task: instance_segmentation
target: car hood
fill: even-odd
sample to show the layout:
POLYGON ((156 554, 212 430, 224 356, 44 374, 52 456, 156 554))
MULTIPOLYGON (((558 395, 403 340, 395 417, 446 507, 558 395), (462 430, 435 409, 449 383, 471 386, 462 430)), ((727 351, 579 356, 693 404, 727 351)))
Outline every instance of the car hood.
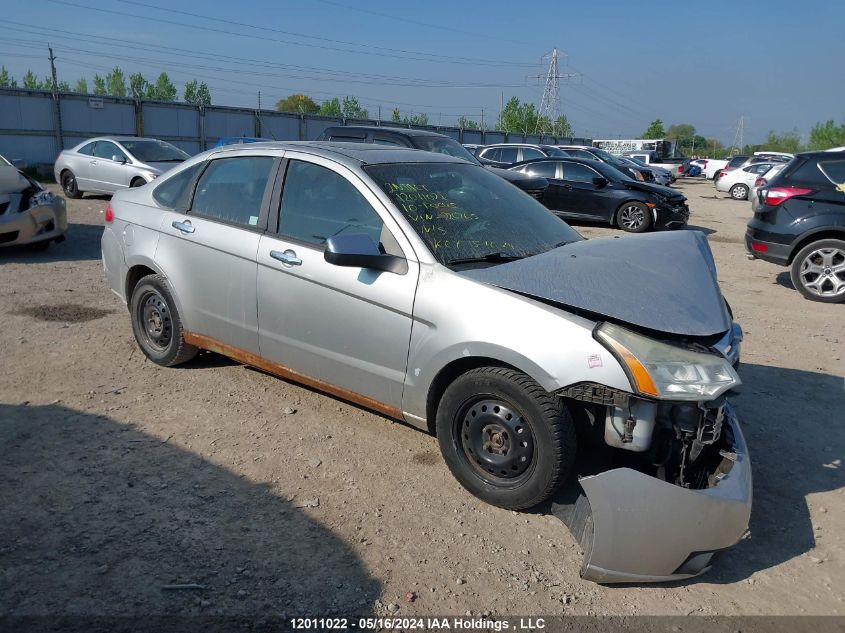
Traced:
POLYGON ((13 166, 2 165, 0 168, 0 194, 5 194, 18 193, 30 186, 30 181, 13 166))
POLYGON ((651 193, 655 193, 669 198, 678 199, 685 199, 685 197, 675 189, 665 186, 648 183, 636 182, 625 182, 624 185, 630 189, 643 191, 651 193))
POLYGON ((140 163, 136 166, 143 168, 151 168, 159 172, 159 173, 163 173, 181 164, 182 161, 178 162, 146 162, 140 163))
POLYGON ((684 231, 598 238, 574 242, 539 255, 482 269, 459 271, 463 276, 521 294, 651 330, 672 334, 703 337, 723 333, 731 327, 731 319, 719 287, 712 253, 702 232, 684 231))

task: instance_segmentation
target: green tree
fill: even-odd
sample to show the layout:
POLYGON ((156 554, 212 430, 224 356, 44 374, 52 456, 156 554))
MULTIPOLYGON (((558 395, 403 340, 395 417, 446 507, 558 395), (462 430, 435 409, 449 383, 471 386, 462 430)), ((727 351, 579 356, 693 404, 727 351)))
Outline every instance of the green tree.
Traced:
POLYGON ((320 106, 309 96, 302 94, 293 94, 277 101, 276 106, 276 110, 280 112, 287 112, 303 114, 311 114, 319 112, 320 106))
POLYGON ((337 97, 332 99, 327 100, 322 103, 319 109, 318 113, 323 116, 342 117, 343 113, 340 101, 337 97))
POLYGON ((660 139, 666 137, 666 132, 662 120, 656 119, 650 123, 648 128, 642 135, 642 139, 660 139))
POLYGON ((78 79, 76 83, 74 88, 74 92, 85 94, 89 93, 88 92, 88 87, 87 80, 83 77, 78 79))
POLYGON ((573 133, 571 125, 565 115, 561 115, 552 123, 551 134, 558 137, 572 137, 573 133))
POLYGON ((518 97, 514 96, 509 99, 502 111, 499 123, 499 129, 509 132, 518 132, 524 134, 534 134, 539 128, 541 123, 547 126, 547 121, 541 121, 539 116, 533 103, 521 103, 518 97))
POLYGON ((1 66, 0 69, 0 87, 13 88, 17 88, 17 81, 10 75, 5 66, 1 66))
POLYGON ((462 129, 467 130, 478 130, 480 126, 477 122, 462 115, 457 119, 456 126, 462 129))
POLYGON ((93 80, 94 94, 99 96, 106 95, 107 93, 106 83, 105 79, 98 74, 95 73, 93 80))
POLYGON ((666 138, 672 139, 678 141, 685 139, 692 139, 695 135, 696 130, 694 126, 690 124, 675 124, 670 126, 666 132, 666 138))
POLYGON ((205 82, 198 82, 197 80, 193 80, 185 84, 183 100, 189 103, 206 106, 211 104, 211 97, 209 88, 205 82))
POLYGON ((356 97, 352 96, 348 96, 343 98, 341 106, 344 118, 365 119, 369 116, 368 111, 360 105, 356 97))
POLYGON ((393 108, 391 116, 391 121, 396 123, 400 123, 402 122, 401 113, 399 108, 393 108))
POLYGON ((53 89, 53 81, 51 76, 45 76, 43 80, 38 83, 38 89, 50 91, 54 90, 53 89))
POLYGON ((23 87, 27 89, 38 89, 39 86, 39 82, 36 76, 29 68, 26 73, 23 77, 23 87))
POLYGON ((146 98, 150 90, 150 85, 140 72, 135 72, 129 76, 129 93, 132 98, 138 100, 146 98))
POLYGON ((59 81, 58 88, 59 92, 71 92, 70 85, 65 81, 59 81))
POLYGON ((166 72, 162 72, 156 80, 155 84, 151 84, 148 89, 147 94, 148 98, 161 101, 175 101, 178 93, 176 88, 170 80, 166 72))
POLYGON ((422 126, 428 125, 428 115, 424 113, 413 114, 413 112, 410 116, 406 115, 403 119, 403 123, 411 125, 415 125, 422 126))
POLYGON ((812 150, 821 150, 828 149, 832 147, 845 146, 845 122, 841 125, 837 126, 832 119, 822 123, 818 123, 811 129, 809 139, 808 148, 812 150))
POLYGON ((108 73, 105 81, 108 94, 117 97, 125 97, 127 93, 127 89, 126 85, 125 76, 122 70, 116 66, 113 70, 108 73))

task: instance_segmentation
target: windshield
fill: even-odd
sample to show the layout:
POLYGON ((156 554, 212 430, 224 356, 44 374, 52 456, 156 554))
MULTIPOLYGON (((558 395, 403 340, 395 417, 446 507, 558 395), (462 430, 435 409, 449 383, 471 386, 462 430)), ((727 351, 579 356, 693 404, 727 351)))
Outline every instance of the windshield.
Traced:
POLYGON ((618 164, 619 162, 615 156, 604 150, 597 148, 592 148, 592 153, 598 156, 602 160, 609 163, 614 164, 618 164))
POLYGON ((447 265, 457 260, 496 257, 501 261, 528 256, 544 252, 563 244, 582 239, 578 233, 535 200, 503 179, 478 166, 452 163, 404 163, 373 165, 364 168, 384 192, 389 196, 438 260, 447 265))
POLYGON ((594 164, 589 165, 600 173, 605 177, 612 181, 619 182, 638 182, 619 169, 613 166, 620 163, 614 161, 614 165, 609 164, 598 161, 594 164))
POLYGON ((189 155, 185 152, 171 144, 163 141, 152 139, 147 139, 143 140, 126 140, 120 142, 134 157, 143 162, 181 162, 189 158, 189 155))
POLYGON ((413 139, 416 147, 422 150, 443 154, 459 158, 476 165, 480 164, 477 158, 458 142, 450 138, 431 136, 418 136, 413 139))

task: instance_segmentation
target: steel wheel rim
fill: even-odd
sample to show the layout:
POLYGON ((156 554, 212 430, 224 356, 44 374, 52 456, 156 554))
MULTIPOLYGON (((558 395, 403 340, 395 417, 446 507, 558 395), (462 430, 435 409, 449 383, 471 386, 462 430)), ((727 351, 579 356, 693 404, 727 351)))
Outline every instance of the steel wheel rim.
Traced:
POLYGON ((639 207, 635 205, 631 205, 624 207, 620 214, 620 223, 624 228, 635 229, 639 228, 645 222, 645 216, 643 210, 639 207))
POLYGON ((800 282, 805 289, 815 296, 827 298, 845 295, 845 252, 838 248, 830 247, 815 249, 806 256, 802 262, 799 273, 800 282))
POLYGON ((530 424, 515 406, 499 398, 482 395, 468 402, 458 412, 453 425, 455 440, 461 455, 481 479, 495 486, 510 487, 520 483, 530 476, 535 460, 536 442, 530 424))
POLYGON ((165 352, 169 346, 172 339, 173 330, 171 314, 168 304, 160 294, 154 291, 146 291, 138 303, 139 307, 136 316, 138 328, 146 345, 158 352, 165 352))

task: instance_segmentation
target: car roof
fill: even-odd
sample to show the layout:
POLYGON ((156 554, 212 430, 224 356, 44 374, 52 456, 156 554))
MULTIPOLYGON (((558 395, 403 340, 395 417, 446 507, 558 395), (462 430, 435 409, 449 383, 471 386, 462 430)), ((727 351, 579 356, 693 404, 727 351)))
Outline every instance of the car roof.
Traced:
POLYGON ((564 161, 577 163, 592 166, 601 161, 565 156, 551 156, 542 158, 525 160, 517 162, 510 166, 510 168, 526 165, 527 164, 543 162, 559 162, 564 161))
POLYGON ((246 144, 230 145, 214 149, 215 154, 233 154, 242 153, 249 154, 261 149, 301 151, 333 159, 349 164, 367 165, 389 163, 444 163, 473 164, 463 159, 439 153, 428 152, 412 148, 392 147, 367 143, 320 141, 272 141, 246 144))
POLYGON ((401 128, 385 126, 350 125, 348 126, 333 126, 326 128, 325 132, 334 131, 350 130, 390 132, 407 136, 430 136, 452 138, 447 136, 430 130, 407 128, 401 128))

